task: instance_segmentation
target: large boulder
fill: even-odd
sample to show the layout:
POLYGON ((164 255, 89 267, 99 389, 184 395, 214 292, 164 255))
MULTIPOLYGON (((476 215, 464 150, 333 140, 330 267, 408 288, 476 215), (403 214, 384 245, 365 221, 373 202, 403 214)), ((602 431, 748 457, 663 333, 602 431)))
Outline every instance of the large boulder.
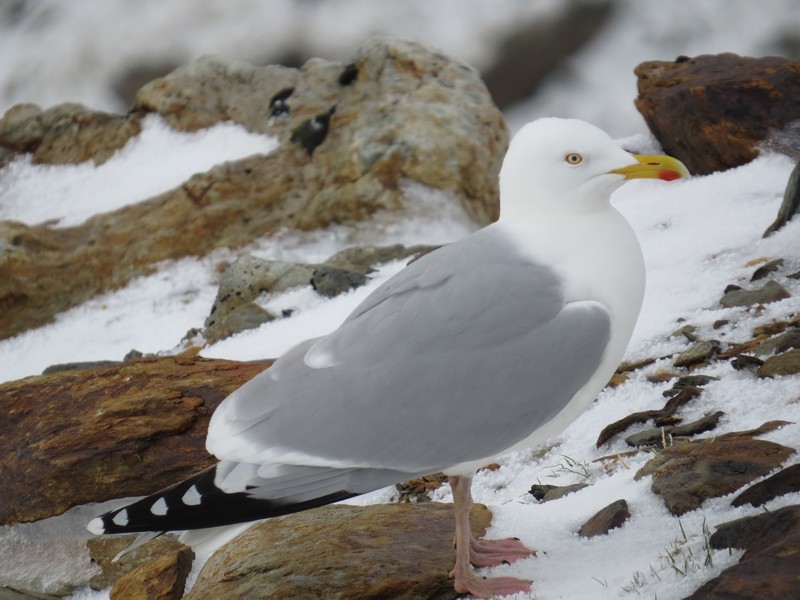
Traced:
POLYGON ((150 272, 159 261, 193 255, 199 257, 219 247, 236 248, 283 228, 306 230, 359 221, 379 210, 402 212, 419 186, 444 192, 478 224, 485 225, 498 215, 497 175, 509 139, 506 124, 475 70, 417 42, 377 39, 364 44, 348 66, 315 58, 298 70, 279 66, 260 67, 208 56, 142 87, 128 116, 107 115, 70 104, 43 111, 28 104, 12 108, 0 122, 0 145, 6 157, 29 152, 38 163, 101 162, 140 130, 142 117, 157 112, 174 128, 191 132, 224 121, 233 121, 253 132, 277 136, 281 144, 274 152, 225 163, 190 178, 180 187, 130 206, 95 216, 79 226, 61 228, 0 221, 0 340, 49 321, 56 314, 104 291, 125 285, 132 277, 150 272))
POLYGON ((759 146, 766 143, 795 157, 800 157, 800 129, 794 122, 800 119, 800 61, 776 57, 752 58, 727 53, 716 55, 704 55, 692 58, 680 57, 675 61, 648 61, 637 66, 635 72, 638 78, 638 95, 635 104, 666 153, 681 159, 693 174, 705 174, 734 167, 749 162, 759 154, 759 146))
MULTIPOLYGON (((204 566, 187 600, 214 600, 221 598, 339 599, 343 598, 411 600, 449 600, 458 597, 447 574, 454 564, 453 538, 454 526, 452 506, 429 502, 365 506, 333 505, 269 520, 255 525, 216 552, 204 566)), ((491 513, 482 505, 474 505, 472 522, 473 536, 482 537, 491 520, 491 513)))
POLYGON ((216 462, 205 450, 205 437, 210 416, 221 401, 234 390, 263 370, 269 363, 240 363, 191 357, 164 357, 140 360, 78 371, 69 371, 28 378, 0 385, 0 455, 5 456, 0 466, 0 525, 34 521, 59 514, 76 505, 154 492, 216 462))

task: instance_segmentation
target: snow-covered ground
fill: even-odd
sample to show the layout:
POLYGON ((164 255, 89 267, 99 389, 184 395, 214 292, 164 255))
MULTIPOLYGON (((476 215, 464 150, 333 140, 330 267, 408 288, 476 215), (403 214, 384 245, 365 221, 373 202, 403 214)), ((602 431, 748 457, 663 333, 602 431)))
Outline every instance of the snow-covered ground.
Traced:
MULTIPOLYGON (((627 450, 621 439, 598 451, 593 444, 603 426, 634 411, 662 406, 664 386, 647 382, 646 375, 670 364, 664 360, 638 372, 625 385, 604 391, 594 406, 550 446, 507 457, 498 471, 478 473, 474 487, 475 500, 489 504, 494 514, 491 536, 515 535, 541 551, 539 556, 494 571, 533 579, 536 599, 631 598, 680 599, 738 559, 740 552, 710 552, 713 565, 707 567, 704 528, 762 510, 729 507, 730 496, 712 500, 679 520, 670 516, 646 479, 634 482, 633 475, 649 457, 644 453, 606 468, 595 458, 627 450), (621 529, 588 541, 574 532, 590 515, 620 497, 628 501, 632 517, 621 529), (552 503, 538 504, 526 491, 535 482, 561 484, 588 481, 593 486, 552 503), (670 556, 686 566, 684 575, 672 568, 670 556)), ((44 104, 77 99, 95 107, 118 109, 103 82, 131 59, 171 56, 182 61, 206 52, 218 52, 253 60, 271 48, 254 45, 254 39, 277 46, 299 30, 314 54, 343 59, 370 32, 389 30, 429 38, 460 58, 479 63, 471 48, 488 48, 498 28, 524 9, 523 2, 490 2, 491 10, 460 2, 415 2, 401 12, 393 4, 351 1, 327 2, 130 2, 111 0, 102 3, 78 1, 29 3, 36 8, 27 30, 1 37, 0 104, 26 100, 44 104), (97 71, 97 79, 85 78, 85 71, 97 71), (241 13, 250 16, 241 28, 241 13)), ((792 164, 782 155, 766 155, 739 169, 669 184, 649 181, 629 182, 613 199, 640 236, 648 268, 648 288, 643 311, 627 356, 631 360, 672 353, 685 347, 685 340, 669 337, 681 318, 698 327, 699 336, 734 341, 748 340, 753 327, 800 311, 800 281, 781 280, 794 295, 759 312, 720 308, 717 303, 727 283, 745 284, 754 267, 746 263, 759 258, 785 258, 787 273, 800 270, 800 218, 766 240, 760 236, 776 214, 792 164), (738 326, 712 332, 712 323, 726 317, 738 326)), ((769 53, 778 36, 800 22, 796 1, 768 0, 762 3, 700 0, 682 3, 620 2, 613 24, 548 84, 539 96, 513 113, 514 123, 544 114, 565 114, 592 119, 618 137, 645 130, 631 104, 636 90, 631 68, 643 60, 726 50, 757 54, 769 53)), ((54 324, 0 342, 0 382, 38 373, 48 364, 77 360, 120 359, 131 347, 146 352, 170 351, 190 327, 202 326, 216 292, 214 264, 232 255, 220 251, 206 258, 166 262, 158 272, 62 314, 54 324)), ((186 136, 165 131, 155 121, 139 152, 127 147, 106 167, 71 166, 48 170, 20 161, 0 172, 0 218, 13 217, 31 223, 54 219, 65 225, 117 207, 104 201, 134 202, 162 190, 140 189, 141 176, 121 183, 114 173, 143 173, 163 187, 179 169, 202 170, 209 164, 272 148, 273 141, 230 126, 186 136), (150 154, 176 145, 195 151, 182 150, 180 164, 148 160, 150 154), (61 181, 80 202, 56 205, 46 199, 61 181), (222 151, 209 156, 208 146, 222 151)), ((286 233, 243 250, 262 257, 316 262, 353 243, 440 243, 466 235, 471 228, 438 198, 439 214, 417 212, 402 224, 379 218, 355 228, 339 227, 309 234, 286 233)), ((393 262, 375 274, 369 285, 333 300, 322 300, 306 288, 271 299, 275 306, 297 308, 294 315, 206 348, 203 355, 241 359, 276 356, 294 342, 332 329, 363 296, 403 266, 393 262)), ((719 362, 701 371, 724 379, 711 383, 683 415, 689 420, 716 409, 726 412, 717 433, 749 429, 775 417, 800 424, 800 377, 763 380, 719 362)), ((0 564, 33 572, 75 568, 74 545, 56 543, 52 536, 72 537, 88 518, 84 508, 51 527, 0 528, 0 564), (42 548, 63 548, 62 557, 42 553, 42 548)), ((799 427, 792 424, 764 438, 800 448, 799 427)), ((789 494, 766 505, 767 510, 800 502, 800 494, 789 494)), ((389 500, 391 489, 358 498, 361 503, 389 500)), ((107 598, 107 593, 83 592, 74 598, 107 598)), ((651 144, 643 135, 625 143, 651 144)), ((448 490, 441 489, 435 499, 450 500, 448 490)), ((530 3, 545 11, 553 3, 530 3)))

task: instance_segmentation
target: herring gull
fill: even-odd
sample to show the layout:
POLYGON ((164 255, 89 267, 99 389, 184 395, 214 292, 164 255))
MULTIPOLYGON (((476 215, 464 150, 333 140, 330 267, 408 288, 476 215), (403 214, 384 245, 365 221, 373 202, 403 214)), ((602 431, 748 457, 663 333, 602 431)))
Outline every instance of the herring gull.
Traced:
POLYGON ((517 539, 476 541, 470 534, 471 484, 475 471, 507 452, 533 446, 559 434, 588 407, 616 369, 629 341, 642 303, 645 279, 643 257, 633 230, 610 202, 611 193, 631 178, 678 179, 689 175, 682 163, 667 156, 632 156, 600 129, 578 120, 547 118, 528 123, 512 140, 500 173, 501 215, 497 223, 420 258, 372 292, 332 334, 301 343, 231 395, 218 408, 210 422, 206 448, 220 461, 214 466, 168 488, 92 520, 88 529, 97 534, 199 529, 233 524, 301 511, 348 498, 440 470, 448 475, 454 501, 456 562, 451 574, 457 592, 484 598, 530 590, 530 581, 508 577, 478 578, 470 566, 496 565, 533 554, 517 539))

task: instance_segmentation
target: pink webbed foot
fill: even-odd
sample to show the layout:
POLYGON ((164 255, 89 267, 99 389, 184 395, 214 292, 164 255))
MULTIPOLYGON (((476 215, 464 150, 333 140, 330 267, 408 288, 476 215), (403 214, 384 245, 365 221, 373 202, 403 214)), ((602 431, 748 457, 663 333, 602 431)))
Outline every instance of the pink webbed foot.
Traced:
POLYGON ((509 595, 521 592, 530 592, 532 583, 531 581, 510 577, 482 578, 477 578, 474 576, 464 578, 460 579, 457 577, 454 585, 455 591, 461 594, 467 593, 478 598, 485 599, 509 595))
POLYGON ((509 564, 518 560, 530 557, 536 555, 536 551, 527 547, 515 538, 507 538, 496 540, 480 540, 472 539, 470 546, 470 563, 475 567, 495 566, 503 564, 509 564))

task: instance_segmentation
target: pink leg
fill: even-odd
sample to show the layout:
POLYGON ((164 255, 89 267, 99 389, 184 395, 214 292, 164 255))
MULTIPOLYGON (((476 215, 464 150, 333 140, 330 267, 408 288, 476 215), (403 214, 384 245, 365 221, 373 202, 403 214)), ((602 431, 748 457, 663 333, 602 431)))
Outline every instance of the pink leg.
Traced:
MULTIPOLYGON (((455 538, 456 552, 456 561, 455 566, 450 576, 455 578, 455 590, 459 593, 468 593, 479 598, 487 599, 492 597, 530 591, 531 585, 530 581, 509 577, 504 577, 485 579, 476 577, 470 565, 473 553, 473 544, 483 545, 487 542, 476 542, 472 536, 470 526, 470 516, 472 505, 471 490, 472 477, 449 477, 454 499, 454 507, 456 523, 456 534, 455 538)), ((507 540, 499 540, 502 544, 507 540)))

